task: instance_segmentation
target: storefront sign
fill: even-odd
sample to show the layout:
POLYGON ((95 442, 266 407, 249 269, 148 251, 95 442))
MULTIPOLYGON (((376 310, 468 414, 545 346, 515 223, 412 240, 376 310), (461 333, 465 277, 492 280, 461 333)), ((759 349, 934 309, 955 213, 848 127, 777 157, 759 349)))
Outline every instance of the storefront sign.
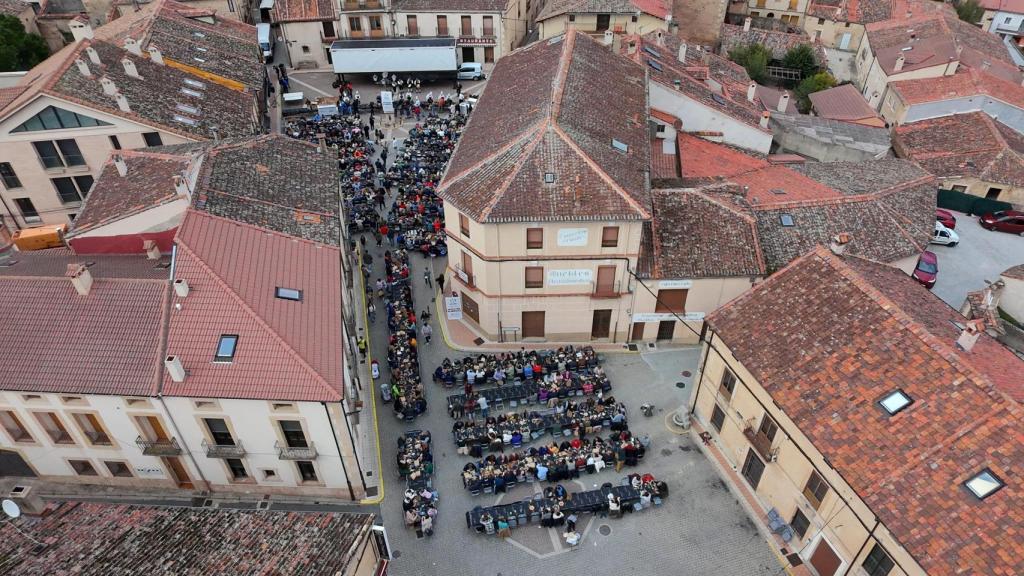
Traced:
POLYGON ((164 476, 163 470, 159 468, 149 467, 140 467, 138 466, 134 468, 136 475, 143 477, 158 478, 163 478, 164 476))
POLYGON ((569 228, 565 229, 559 229, 557 233, 557 246, 576 247, 586 246, 588 242, 588 230, 585 228, 569 228))
POLYGON ((693 281, 689 280, 667 280, 658 282, 658 289, 688 289, 692 288, 693 281))
POLYGON ((382 111, 385 113, 394 113, 393 99, 393 95, 391 91, 381 91, 381 101, 382 111))
POLYGON ((456 296, 445 297, 445 307, 447 319, 452 320, 462 320, 462 301, 461 296, 456 295, 456 296))
POLYGON ((496 38, 492 36, 490 37, 468 37, 464 36, 457 39, 457 44, 461 46, 464 45, 496 45, 496 38))
MULTIPOLYGON (((632 315, 632 322, 658 322, 672 320, 677 320, 676 314, 668 313, 638 313, 632 315)), ((690 312, 692 313, 679 314, 678 316, 688 321, 702 321, 705 316, 705 312, 690 312)))
POLYGON ((549 270, 547 273, 547 285, 552 286, 585 285, 590 284, 593 279, 593 271, 588 269, 570 269, 566 270, 549 270))

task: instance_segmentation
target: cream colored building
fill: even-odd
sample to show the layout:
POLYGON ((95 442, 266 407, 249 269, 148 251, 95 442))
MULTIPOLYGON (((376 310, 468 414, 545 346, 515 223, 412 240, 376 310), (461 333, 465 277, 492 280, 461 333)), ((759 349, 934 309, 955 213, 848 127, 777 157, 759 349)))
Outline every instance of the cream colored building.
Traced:
POLYGON ((1012 513, 1024 499, 1018 479, 1024 446, 1016 432, 1021 425, 1018 390, 995 363, 1024 368, 1021 359, 895 269, 857 258, 841 258, 820 247, 709 317, 697 387, 691 400, 695 432, 706 435, 702 444, 765 532, 775 531, 772 545, 796 555, 819 576, 848 574, 895 575, 1017 573, 1024 569, 1020 541, 1009 534, 1017 522, 1012 513))
POLYGON ((794 27, 799 28, 804 22, 804 16, 809 4, 809 0, 748 0, 748 12, 751 17, 764 17, 778 19, 794 27))
POLYGON ((546 39, 565 33, 570 27, 578 31, 590 34, 602 34, 609 32, 615 35, 642 35, 659 30, 670 30, 672 3, 656 2, 635 3, 629 0, 621 0, 617 2, 598 2, 568 3, 552 1, 547 2, 538 15, 536 24, 540 39, 546 39))
POLYGON ((283 40, 276 43, 276 48, 287 51, 289 66, 296 69, 322 69, 331 67, 330 45, 338 36, 338 3, 326 0, 318 1, 296 0, 275 0, 270 13, 273 27, 271 34, 279 37, 283 40))

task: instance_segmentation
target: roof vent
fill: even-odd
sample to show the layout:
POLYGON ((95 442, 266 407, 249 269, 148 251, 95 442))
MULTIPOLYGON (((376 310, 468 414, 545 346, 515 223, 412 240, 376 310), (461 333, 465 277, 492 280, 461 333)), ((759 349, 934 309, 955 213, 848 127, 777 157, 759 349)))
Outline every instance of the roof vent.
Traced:
POLYGON ((161 51, 157 47, 150 45, 147 50, 150 56, 150 60, 156 64, 163 65, 164 62, 161 51))
POLYGON ((67 265, 66 276, 70 279, 73 286, 79 295, 85 296, 90 293, 93 282, 91 274, 86 265, 79 263, 73 263, 67 265))
POLYGON ((175 294, 180 297, 184 298, 188 296, 190 291, 189 285, 185 279, 176 279, 173 283, 175 294))
POLYGON ((113 157, 113 162, 117 170, 119 175, 123 177, 127 175, 128 171, 126 163, 122 155, 120 154, 115 154, 113 157))
POLYGON ((109 77, 104 76, 100 78, 100 81, 104 94, 108 96, 114 96, 117 92, 117 88, 115 83, 109 77))
POLYGON ((548 172, 544 173, 544 182, 547 184, 551 184, 555 182, 555 174, 551 172, 548 172))
POLYGON ((84 77, 91 77, 92 74, 87 63, 81 58, 77 58, 75 61, 79 71, 84 77))
POLYGON ((852 235, 844 232, 836 235, 832 239, 830 246, 831 251, 836 255, 840 255, 844 253, 846 246, 852 239, 852 235))
POLYGON ((124 49, 133 54, 140 56, 142 55, 141 44, 136 40, 132 38, 126 38, 124 42, 124 49))
POLYGON ((186 376, 185 370, 178 356, 170 355, 165 358, 164 364, 172 381, 180 383, 184 381, 186 376))
POLYGON ((116 101, 119 109, 123 112, 131 112, 130 106, 126 96, 118 91, 115 96, 116 101))
POLYGON ((149 240, 144 240, 143 247, 147 255, 147 259, 152 260, 157 260, 161 258, 161 253, 158 245, 154 240, 148 239, 149 240))
POLYGON ((190 191, 186 180, 183 176, 175 174, 173 178, 174 186, 176 191, 179 195, 186 196, 190 196, 190 191))

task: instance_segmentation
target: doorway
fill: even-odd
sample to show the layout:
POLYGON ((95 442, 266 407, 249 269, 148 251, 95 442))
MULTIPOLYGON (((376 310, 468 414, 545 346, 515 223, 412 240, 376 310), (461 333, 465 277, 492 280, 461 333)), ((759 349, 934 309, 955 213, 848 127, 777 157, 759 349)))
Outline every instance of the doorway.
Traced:
POLYGON ((135 416, 136 422, 143 433, 143 437, 147 440, 151 442, 167 441, 169 438, 160 420, 157 416, 135 416))
POLYGON ((752 449, 748 449, 748 453, 742 469, 742 474, 747 480, 753 490, 756 490, 762 475, 765 468, 764 462, 756 455, 752 449))
POLYGON ((607 30, 610 26, 610 14, 598 14, 597 17, 597 21, 596 32, 603 32, 607 30))
POLYGON ((639 341, 643 340, 645 328, 645 322, 634 322, 632 329, 631 336, 631 341, 639 341))
POLYGON ((522 336, 525 338, 531 337, 536 338, 543 338, 545 335, 545 311, 524 311, 522 314, 522 336))
POLYGON ((172 477, 177 484, 178 488, 191 490, 194 489, 194 485, 186 470, 177 457, 166 457, 161 459, 163 460, 172 477))
POLYGON ((842 561, 825 538, 821 538, 818 543, 811 557, 809 562, 819 576, 834 576, 837 572, 841 565, 842 561))
POLYGON ((609 338, 612 309, 604 309, 602 310, 594 310, 593 315, 591 338, 596 339, 605 338, 609 338))
POLYGON ((463 63, 475 62, 475 48, 471 47, 463 47, 461 51, 462 51, 462 59, 463 63))
POLYGON ((1001 188, 990 187, 987 192, 985 198, 992 200, 997 200, 1002 191, 1001 188))
POLYGON ((672 340, 674 334, 676 322, 675 320, 667 320, 659 322, 657 341, 672 340))

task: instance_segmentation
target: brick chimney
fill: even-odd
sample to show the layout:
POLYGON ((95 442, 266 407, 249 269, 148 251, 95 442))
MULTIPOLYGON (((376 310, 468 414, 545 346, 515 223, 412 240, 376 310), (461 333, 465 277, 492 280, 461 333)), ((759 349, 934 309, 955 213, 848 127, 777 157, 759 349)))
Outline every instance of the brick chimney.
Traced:
POLYGON ((82 76, 91 78, 92 74, 87 63, 81 58, 77 58, 75 61, 77 67, 82 76))
POLYGON ((749 102, 754 102, 756 94, 757 85, 755 81, 751 81, 748 86, 747 93, 747 98, 749 102))
POLYGON ((85 265, 80 264, 68 264, 66 271, 66 276, 70 279, 73 286, 79 295, 85 296, 89 294, 93 283, 90 271, 85 265))
POLYGON ((894 72, 898 72, 902 70, 905 64, 905 55, 901 52, 898 56, 895 63, 894 68, 894 72))
POLYGON ((150 56, 150 60, 155 64, 164 65, 164 62, 161 51, 156 47, 151 44, 147 49, 150 56))
POLYGON ((122 58, 121 62, 124 68, 126 74, 130 77, 140 79, 141 77, 138 72, 135 62, 129 58, 125 57, 126 58, 122 58))
POLYGON ((844 232, 834 236, 830 244, 830 250, 837 255, 841 255, 844 253, 846 246, 852 239, 852 235, 844 232))
POLYGON ((743 27, 743 31, 746 32, 750 31, 752 23, 752 18, 747 16, 744 20, 743 27))
POLYGON ((784 92, 780 97, 778 101, 777 107, 777 111, 784 113, 786 112, 790 100, 790 96, 788 92, 784 92))
POLYGON ((975 319, 967 321, 964 329, 961 333, 956 342, 957 347, 966 352, 970 352, 980 336, 984 329, 984 321, 979 319, 975 319))
POLYGON ((123 177, 126 176, 128 171, 126 163, 122 155, 120 154, 115 154, 112 159, 115 166, 119 175, 123 177))
POLYGON ((158 244, 153 240, 144 240, 143 247, 147 254, 147 259, 152 260, 157 260, 161 257, 161 253, 158 244))

